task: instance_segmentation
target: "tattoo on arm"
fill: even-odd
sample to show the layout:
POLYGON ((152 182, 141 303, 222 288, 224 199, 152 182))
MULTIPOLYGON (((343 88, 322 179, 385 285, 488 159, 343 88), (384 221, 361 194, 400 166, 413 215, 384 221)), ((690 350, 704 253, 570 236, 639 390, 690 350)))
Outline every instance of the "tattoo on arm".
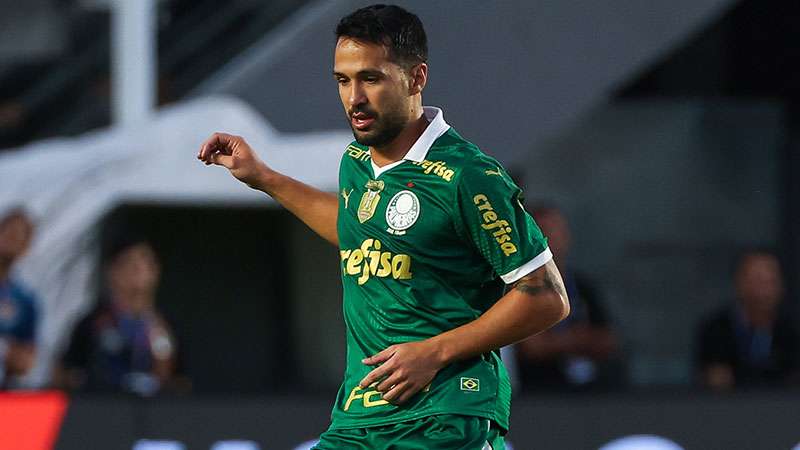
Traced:
POLYGON ((566 298, 566 293, 562 282, 551 262, 542 267, 545 270, 537 270, 525 276, 512 285, 514 289, 529 295, 534 296, 541 294, 548 291, 556 293, 563 298, 566 298))

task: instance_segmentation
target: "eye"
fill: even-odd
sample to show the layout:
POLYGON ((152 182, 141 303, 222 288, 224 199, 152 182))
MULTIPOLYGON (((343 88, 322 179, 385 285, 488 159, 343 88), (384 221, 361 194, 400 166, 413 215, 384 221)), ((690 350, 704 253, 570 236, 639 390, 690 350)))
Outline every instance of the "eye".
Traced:
POLYGON ((346 85, 349 81, 349 79, 341 77, 340 77, 336 79, 336 80, 339 85, 346 85))
POLYGON ((364 81, 368 83, 373 84, 377 83, 379 81, 377 77, 371 76, 367 77, 366 77, 364 81))

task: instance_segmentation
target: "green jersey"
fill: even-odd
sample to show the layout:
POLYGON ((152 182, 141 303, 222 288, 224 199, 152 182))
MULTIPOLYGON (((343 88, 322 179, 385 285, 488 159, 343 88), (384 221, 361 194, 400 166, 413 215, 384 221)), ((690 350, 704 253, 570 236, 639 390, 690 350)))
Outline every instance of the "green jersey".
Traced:
POLYGON ((368 148, 353 142, 341 158, 338 224, 347 348, 346 373, 332 412, 332 429, 359 428, 396 423, 436 414, 459 414, 488 418, 507 430, 511 387, 498 351, 452 364, 442 369, 428 386, 399 407, 386 402, 373 386, 362 389, 357 385, 373 368, 360 361, 394 344, 424 340, 475 320, 502 296, 505 284, 514 282, 553 258, 538 227, 521 206, 521 192, 498 162, 482 153, 477 147, 460 136, 445 123, 440 109, 424 108, 430 124, 402 160, 380 168, 371 161, 368 148))

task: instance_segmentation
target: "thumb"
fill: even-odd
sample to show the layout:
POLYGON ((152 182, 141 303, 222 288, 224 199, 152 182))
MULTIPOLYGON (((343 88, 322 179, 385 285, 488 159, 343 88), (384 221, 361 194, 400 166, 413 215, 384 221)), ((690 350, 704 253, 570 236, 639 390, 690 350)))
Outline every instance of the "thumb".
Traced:
POLYGON ((393 356, 395 352, 395 347, 391 346, 372 356, 363 359, 362 362, 366 365, 373 365, 383 363, 389 359, 393 356))
POLYGON ((213 164, 222 166, 228 169, 232 169, 233 165, 233 155, 227 155, 220 153, 215 153, 210 156, 210 160, 213 164))

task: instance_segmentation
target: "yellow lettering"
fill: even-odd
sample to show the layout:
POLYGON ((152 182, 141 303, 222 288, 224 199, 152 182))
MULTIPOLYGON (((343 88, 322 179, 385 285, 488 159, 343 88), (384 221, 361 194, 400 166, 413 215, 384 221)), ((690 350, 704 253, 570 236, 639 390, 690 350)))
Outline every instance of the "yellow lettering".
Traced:
POLYGON ((374 390, 368 392, 364 394, 363 399, 363 404, 366 408, 383 405, 390 403, 387 401, 382 399, 382 396, 380 392, 374 390), (379 397, 379 400, 371 400, 371 397, 375 397, 375 396, 379 397))
POLYGON ((504 234, 496 238, 496 241, 501 244, 510 240, 511 240, 511 236, 508 234, 504 234))
POLYGON ((510 242, 507 242, 500 245, 506 257, 512 254, 517 252, 517 248, 514 244, 510 242))
POLYGON ((507 228, 501 228, 493 233, 493 236, 497 237, 511 232, 513 230, 509 227, 505 227, 507 228))
POLYGON ((355 249, 350 255, 347 261, 346 268, 347 274, 352 275, 356 275, 360 273, 360 266, 363 261, 364 257, 363 252, 359 249, 355 249))
POLYGON ((365 255, 368 254, 370 248, 373 244, 374 240, 370 238, 363 241, 360 248, 361 252, 365 255))
POLYGON ((507 221, 503 220, 499 220, 488 224, 482 224, 481 227, 486 230, 488 230, 509 225, 507 221))
POLYGON ((485 230, 493 230, 492 235, 500 246, 506 257, 517 252, 516 246, 511 242, 512 238, 509 234, 513 231, 510 225, 506 220, 498 219, 498 215, 493 209, 486 195, 482 194, 478 194, 473 197, 474 204, 478 206, 478 210, 483 212, 481 216, 484 222, 480 227, 485 230))
POLYGON ((368 281, 370 273, 370 269, 368 264, 364 264, 362 268, 362 272, 361 276, 357 279, 358 285, 362 285, 368 281))
POLYGON ((455 174, 454 170, 448 168, 446 163, 443 161, 434 161, 424 160, 420 162, 415 162, 414 164, 422 167, 423 173, 428 174, 432 173, 450 182, 455 174))
POLYGON ((358 391, 361 390, 360 386, 357 386, 352 389, 343 409, 344 411, 348 411, 349 408, 352 402, 353 401, 357 399, 363 398, 364 394, 357 394, 358 391))
POLYGON ((369 255, 369 268, 370 274, 375 275, 377 272, 381 256, 381 252, 376 250, 377 251, 371 251, 369 255))
POLYGON ((411 279, 411 256, 404 254, 395 255, 387 251, 381 252, 382 244, 379 240, 367 239, 362 242, 360 248, 353 250, 340 250, 340 255, 343 262, 343 274, 358 276, 357 281, 359 285, 366 284, 371 276, 386 277, 391 276, 395 279, 411 279))
POLYGON ((380 257, 380 268, 376 274, 379 277, 385 277, 391 274, 392 270, 391 263, 391 253, 387 252, 383 252, 380 257))
POLYGON ((409 256, 404 254, 394 255, 394 257, 392 260, 392 275, 394 279, 411 279, 412 275, 410 269, 411 260, 409 256))

